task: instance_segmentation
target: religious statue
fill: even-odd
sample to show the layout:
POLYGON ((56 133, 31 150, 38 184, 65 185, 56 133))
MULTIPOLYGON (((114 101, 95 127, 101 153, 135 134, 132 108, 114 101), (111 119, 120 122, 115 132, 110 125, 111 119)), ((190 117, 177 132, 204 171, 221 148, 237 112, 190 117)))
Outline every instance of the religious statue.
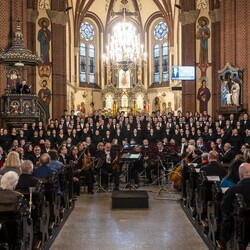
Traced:
POLYGON ((85 103, 83 102, 81 102, 80 109, 80 118, 85 118, 86 111, 85 107, 85 103))
POLYGON ((167 113, 167 111, 166 102, 163 102, 162 105, 162 115, 168 114, 167 113))
POLYGON ((228 104, 227 99, 228 99, 227 97, 229 93, 229 88, 228 81, 222 78, 221 79, 221 102, 222 106, 226 106, 228 104))
POLYGON ((211 95, 210 91, 206 85, 206 81, 204 78, 201 83, 201 87, 198 89, 197 98, 199 100, 200 104, 200 113, 204 113, 203 112, 208 110, 208 103, 211 97, 211 95))
POLYGON ((155 112, 160 111, 160 102, 159 97, 155 97, 154 101, 154 105, 153 110, 155 112))
POLYGON ((240 85, 235 78, 234 80, 233 78, 232 83, 231 89, 232 97, 231 95, 232 99, 232 105, 240 106, 238 105, 240 105, 239 100, 240 102, 240 85))
POLYGON ((200 40, 200 44, 199 63, 201 64, 207 64, 208 62, 208 40, 210 37, 210 30, 208 26, 209 25, 209 21, 207 17, 203 16, 198 19, 198 24, 199 24, 197 28, 196 39, 198 39, 200 40))
POLYGON ((170 102, 168 102, 167 113, 172 113, 173 111, 172 106, 172 102, 168 101, 170 102))

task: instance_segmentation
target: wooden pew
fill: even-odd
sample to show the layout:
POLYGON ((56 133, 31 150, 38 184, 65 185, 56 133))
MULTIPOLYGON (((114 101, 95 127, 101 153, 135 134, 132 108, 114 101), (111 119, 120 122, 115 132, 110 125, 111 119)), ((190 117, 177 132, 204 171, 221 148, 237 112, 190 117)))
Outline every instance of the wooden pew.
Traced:
POLYGON ((6 246, 11 249, 16 249, 27 250, 32 249, 33 233, 33 223, 31 218, 29 218, 29 212, 28 207, 26 201, 24 197, 21 193, 13 191, 7 190, 1 190, 0 193, 1 198, 0 205, 0 222, 1 226, 0 233, 0 243, 6 246))
POLYGON ((197 213, 195 201, 195 191, 197 188, 197 183, 199 176, 199 169, 196 169, 193 164, 190 164, 189 166, 188 173, 189 171, 188 178, 186 181, 186 201, 187 199, 186 205, 189 210, 194 218, 196 217, 197 213))
POLYGON ((200 224, 201 224, 205 234, 209 233, 208 232, 208 224, 207 209, 207 205, 209 201, 212 201, 212 191, 211 193, 213 181, 219 180, 219 176, 215 178, 211 176, 206 176, 206 172, 202 171, 199 177, 198 182, 198 186, 196 190, 195 197, 196 206, 197 214, 197 219, 200 224))
POLYGON ((216 241, 219 240, 220 232, 220 226, 222 221, 222 217, 220 209, 220 204, 224 194, 223 193, 221 186, 220 188, 220 183, 219 181, 213 183, 211 193, 212 191, 212 200, 207 202, 207 208, 208 228, 208 235, 209 239, 213 242, 214 245, 216 245, 216 241))
POLYGON ((234 209, 233 213, 234 221, 234 231, 231 239, 230 242, 228 242, 227 246, 230 247, 235 250, 245 250, 247 246, 250 241, 250 202, 246 203, 244 200, 243 196, 240 194, 236 194, 235 197, 234 209))

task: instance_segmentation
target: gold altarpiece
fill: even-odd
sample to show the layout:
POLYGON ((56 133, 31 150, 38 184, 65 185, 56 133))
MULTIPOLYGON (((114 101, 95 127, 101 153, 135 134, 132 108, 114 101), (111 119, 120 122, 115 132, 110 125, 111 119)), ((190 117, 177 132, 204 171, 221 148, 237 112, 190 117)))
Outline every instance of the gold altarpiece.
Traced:
POLYGON ((143 84, 143 66, 136 66, 132 64, 128 67, 124 67, 124 66, 113 68, 111 66, 107 66, 105 70, 106 74, 107 83, 104 88, 102 92, 103 98, 103 106, 105 110, 114 114, 118 111, 130 112, 131 110, 133 114, 147 110, 148 104, 149 103, 147 91, 143 84))

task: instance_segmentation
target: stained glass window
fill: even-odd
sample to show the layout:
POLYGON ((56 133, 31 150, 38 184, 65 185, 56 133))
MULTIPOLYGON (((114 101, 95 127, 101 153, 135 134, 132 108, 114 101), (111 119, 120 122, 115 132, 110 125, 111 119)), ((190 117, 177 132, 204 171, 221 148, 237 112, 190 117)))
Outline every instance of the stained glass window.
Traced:
POLYGON ((86 44, 82 42, 80 44, 80 76, 81 82, 86 82, 86 44))
POLYGON ((159 83, 160 79, 160 48, 159 44, 155 44, 154 47, 154 81, 155 83, 159 83))
POLYGON ((95 42, 96 37, 94 29, 92 25, 88 22, 84 22, 81 26, 80 31, 80 39, 81 37, 80 46, 80 80, 81 84, 88 83, 95 83, 96 81, 95 74, 96 76, 96 55, 95 57, 96 50, 94 42, 95 42))
POLYGON ((153 34, 153 44, 152 48, 153 58, 153 82, 157 84, 161 83, 165 83, 169 81, 169 54, 168 33, 168 28, 165 22, 161 21, 154 26, 152 30, 153 34))
POLYGON ((162 22, 158 23, 155 27, 154 32, 154 36, 156 40, 160 40, 160 41, 164 39, 167 35, 168 29, 166 23, 162 22))
POLYGON ((80 30, 81 36, 83 38, 87 41, 89 41, 93 39, 95 33, 94 32, 93 26, 87 22, 83 22, 85 23, 82 23, 80 30))
POLYGON ((168 55, 169 57, 168 52, 168 44, 166 41, 164 44, 163 42, 162 49, 162 80, 163 82, 167 82, 168 80, 168 74, 169 62, 168 55))
POLYGON ((89 58, 88 56, 89 62, 89 82, 94 83, 95 81, 95 62, 94 64, 95 58, 95 49, 94 45, 90 44, 89 47, 89 58))

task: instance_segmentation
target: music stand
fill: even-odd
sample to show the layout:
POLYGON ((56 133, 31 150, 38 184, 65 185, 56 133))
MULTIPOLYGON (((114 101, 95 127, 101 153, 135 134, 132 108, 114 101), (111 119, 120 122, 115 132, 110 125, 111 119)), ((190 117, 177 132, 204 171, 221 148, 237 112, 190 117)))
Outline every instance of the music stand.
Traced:
POLYGON ((121 160, 124 160, 125 162, 127 176, 126 174, 126 183, 123 189, 123 190, 127 188, 128 185, 129 189, 130 190, 132 189, 130 188, 136 189, 136 188, 131 182, 131 164, 135 161, 140 159, 141 157, 141 153, 135 154, 126 153, 122 155, 121 160))
POLYGON ((103 187, 101 181, 102 181, 102 177, 101 166, 103 162, 102 158, 99 158, 98 163, 97 161, 96 169, 99 169, 99 174, 98 183, 98 187, 96 191, 95 190, 94 194, 99 193, 100 190, 109 195, 110 195, 107 190, 103 187))
POLYGON ((172 171, 170 170, 173 166, 173 162, 169 162, 169 160, 170 156, 168 154, 167 159, 167 169, 164 165, 162 160, 158 155, 158 177, 154 183, 157 181, 158 181, 159 187, 159 189, 154 197, 155 199, 164 200, 178 200, 178 199, 170 197, 165 198, 161 197, 158 197, 161 192, 161 191, 165 191, 169 194, 173 194, 177 192, 172 192, 168 190, 167 186, 170 182, 169 181, 169 175, 170 175, 172 171), (161 176, 161 171, 164 171, 162 175, 161 176), (168 165, 172 164, 171 165, 171 166, 168 165))

